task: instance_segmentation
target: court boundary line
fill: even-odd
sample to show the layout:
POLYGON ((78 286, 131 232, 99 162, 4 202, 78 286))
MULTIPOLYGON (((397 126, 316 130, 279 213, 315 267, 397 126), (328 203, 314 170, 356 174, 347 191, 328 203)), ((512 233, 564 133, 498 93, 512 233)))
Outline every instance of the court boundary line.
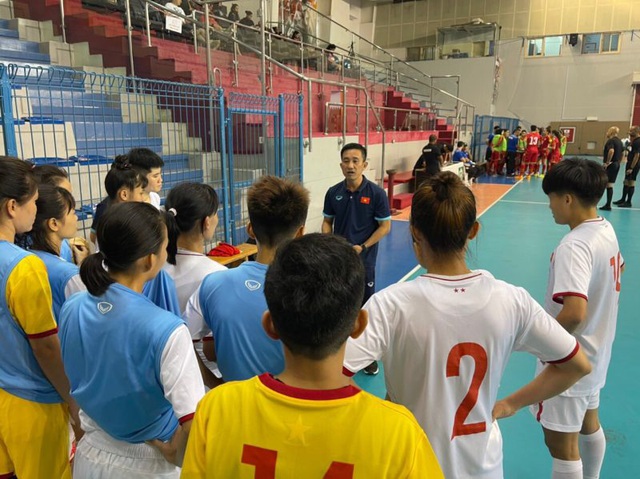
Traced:
MULTIPOLYGON (((523 180, 519 180, 514 184, 506 191, 500 196, 483 211, 477 216, 477 220, 481 217, 494 206, 499 202, 511 191, 517 186, 521 184, 523 180)), ((407 282, 405 281, 423 267, 419 264, 413 268, 413 269, 400 279, 397 283, 407 282)))

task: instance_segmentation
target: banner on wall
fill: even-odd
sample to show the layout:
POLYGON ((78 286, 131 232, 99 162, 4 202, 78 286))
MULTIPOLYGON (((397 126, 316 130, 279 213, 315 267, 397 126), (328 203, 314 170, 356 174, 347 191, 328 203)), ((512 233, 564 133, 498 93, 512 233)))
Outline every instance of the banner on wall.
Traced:
POLYGON ((567 140, 567 143, 574 143, 575 137, 576 127, 559 127, 560 131, 563 133, 567 140))

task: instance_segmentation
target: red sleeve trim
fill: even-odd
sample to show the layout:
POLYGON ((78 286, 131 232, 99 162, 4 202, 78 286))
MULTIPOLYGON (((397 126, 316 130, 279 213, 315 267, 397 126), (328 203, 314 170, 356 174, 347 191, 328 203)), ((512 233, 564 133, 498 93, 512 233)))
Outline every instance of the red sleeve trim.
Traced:
POLYGON ((582 298, 586 301, 588 301, 588 297, 585 295, 581 293, 573 292, 561 292, 554 294, 552 298, 554 302, 558 303, 559 304, 563 304, 564 302, 564 297, 569 296, 581 297, 582 298))
POLYGON ((347 376, 348 377, 352 377, 356 375, 354 374, 356 373, 352 372, 345 367, 343 365, 343 375, 347 376))
POLYGON ((559 360, 551 361, 546 361, 550 364, 560 364, 568 361, 572 359, 578 352, 580 348, 580 346, 578 342, 576 340, 576 344, 574 348, 571 353, 564 358, 559 360))
MULTIPOLYGON (((58 333, 58 327, 54 328, 54 329, 40 333, 27 335, 28 339, 40 339, 54 335, 58 333)), ((0 479, 3 477, 1 476, 0 475, 0 479)))
POLYGON ((195 412, 186 415, 180 418, 179 417, 179 422, 181 425, 193 419, 194 418, 195 412))

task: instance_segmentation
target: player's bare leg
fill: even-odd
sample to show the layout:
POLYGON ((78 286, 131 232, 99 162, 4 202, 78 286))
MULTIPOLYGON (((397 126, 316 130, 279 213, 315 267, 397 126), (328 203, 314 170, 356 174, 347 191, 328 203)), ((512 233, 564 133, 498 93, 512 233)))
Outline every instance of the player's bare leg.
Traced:
POLYGON ((578 433, 567 433, 549 430, 543 427, 545 439, 545 443, 553 459, 552 479, 583 479, 583 470, 579 448, 578 433))
POLYGON ((587 410, 579 436, 579 449, 583 464, 583 479, 599 479, 606 448, 606 439, 599 420, 598 413, 598 409, 587 410))

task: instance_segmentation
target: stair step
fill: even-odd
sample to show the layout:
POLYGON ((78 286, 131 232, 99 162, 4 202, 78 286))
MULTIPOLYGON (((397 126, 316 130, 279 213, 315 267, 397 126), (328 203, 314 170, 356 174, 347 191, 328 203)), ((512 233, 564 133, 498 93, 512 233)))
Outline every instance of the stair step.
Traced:
POLYGON ((19 35, 18 31, 14 30, 8 28, 0 27, 0 38, 13 38, 18 39, 19 35))
POLYGON ((51 59, 49 55, 45 54, 12 50, 8 50, 0 49, 0 61, 16 61, 20 62, 29 63, 50 64, 51 59))

